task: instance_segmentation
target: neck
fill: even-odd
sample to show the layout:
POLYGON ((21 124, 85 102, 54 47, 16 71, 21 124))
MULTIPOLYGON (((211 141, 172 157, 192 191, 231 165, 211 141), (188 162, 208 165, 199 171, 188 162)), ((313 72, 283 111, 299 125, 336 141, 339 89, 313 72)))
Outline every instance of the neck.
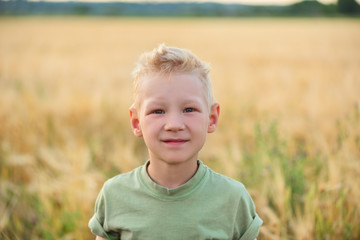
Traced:
POLYGON ((190 161, 179 164, 168 164, 162 161, 152 161, 150 158, 150 163, 147 167, 147 171, 151 179, 158 184, 169 189, 173 189, 182 185, 193 177, 197 171, 198 165, 197 161, 190 161))

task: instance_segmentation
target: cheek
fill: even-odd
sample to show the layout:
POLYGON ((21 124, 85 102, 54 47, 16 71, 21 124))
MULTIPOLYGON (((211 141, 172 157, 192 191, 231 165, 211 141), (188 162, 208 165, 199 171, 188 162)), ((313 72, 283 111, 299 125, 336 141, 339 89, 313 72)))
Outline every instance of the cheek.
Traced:
POLYGON ((192 129, 197 132, 197 133, 201 135, 201 134, 205 134, 206 135, 208 127, 209 121, 208 122, 206 118, 195 118, 197 119, 192 119, 189 123, 192 129))
POLYGON ((140 123, 141 125, 143 134, 146 135, 145 137, 149 135, 153 135, 154 134, 158 131, 161 125, 161 122, 158 120, 157 120, 150 118, 146 118, 140 123))

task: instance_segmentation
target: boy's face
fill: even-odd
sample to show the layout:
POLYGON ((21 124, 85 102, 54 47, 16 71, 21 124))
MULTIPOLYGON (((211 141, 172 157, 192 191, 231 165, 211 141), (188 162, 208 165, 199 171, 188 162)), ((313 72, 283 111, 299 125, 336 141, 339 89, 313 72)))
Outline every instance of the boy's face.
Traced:
POLYGON ((174 74, 170 76, 149 75, 144 77, 139 94, 139 109, 130 108, 131 124, 135 135, 139 137, 143 137, 148 149, 151 160, 163 161, 169 164, 176 164, 192 160, 196 161, 200 150, 204 145, 207 133, 215 131, 219 114, 219 105, 216 103, 211 106, 210 111, 205 96, 205 91, 202 83, 195 74, 174 74))

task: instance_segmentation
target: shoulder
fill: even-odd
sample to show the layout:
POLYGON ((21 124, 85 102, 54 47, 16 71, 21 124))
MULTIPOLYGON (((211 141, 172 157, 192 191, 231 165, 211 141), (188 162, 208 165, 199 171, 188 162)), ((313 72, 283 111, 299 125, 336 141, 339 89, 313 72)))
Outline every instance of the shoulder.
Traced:
POLYGON ((236 180, 221 174, 214 171, 209 168, 209 177, 208 181, 212 183, 215 186, 221 187, 226 189, 229 190, 242 191, 246 191, 245 186, 240 182, 236 180))
POLYGON ((239 201, 243 201, 247 202, 248 201, 252 202, 252 200, 246 188, 243 183, 234 179, 228 177, 214 171, 209 168, 208 167, 209 175, 209 176, 207 180, 207 184, 216 194, 220 194, 225 197, 229 197, 233 199, 237 199, 239 201))
POLYGON ((115 189, 119 189, 119 187, 124 187, 134 185, 134 182, 138 181, 138 176, 141 166, 137 168, 129 172, 123 173, 122 173, 113 177, 109 179, 104 183, 103 190, 104 191, 106 192, 111 191, 115 189))
POLYGON ((240 209, 249 211, 255 213, 255 206, 252 198, 248 192, 245 186, 241 182, 218 173, 210 169, 209 170, 210 174, 208 180, 208 186, 213 188, 214 194, 218 196, 222 196, 223 199, 227 199, 226 202, 231 202, 239 207, 240 209))

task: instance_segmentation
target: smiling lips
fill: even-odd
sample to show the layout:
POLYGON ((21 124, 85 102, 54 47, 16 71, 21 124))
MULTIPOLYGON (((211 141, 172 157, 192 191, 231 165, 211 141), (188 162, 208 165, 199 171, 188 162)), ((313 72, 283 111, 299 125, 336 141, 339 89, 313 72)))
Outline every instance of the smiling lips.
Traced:
POLYGON ((182 139, 166 139, 161 141, 167 144, 167 145, 174 146, 180 146, 187 142, 188 142, 188 140, 182 139))

